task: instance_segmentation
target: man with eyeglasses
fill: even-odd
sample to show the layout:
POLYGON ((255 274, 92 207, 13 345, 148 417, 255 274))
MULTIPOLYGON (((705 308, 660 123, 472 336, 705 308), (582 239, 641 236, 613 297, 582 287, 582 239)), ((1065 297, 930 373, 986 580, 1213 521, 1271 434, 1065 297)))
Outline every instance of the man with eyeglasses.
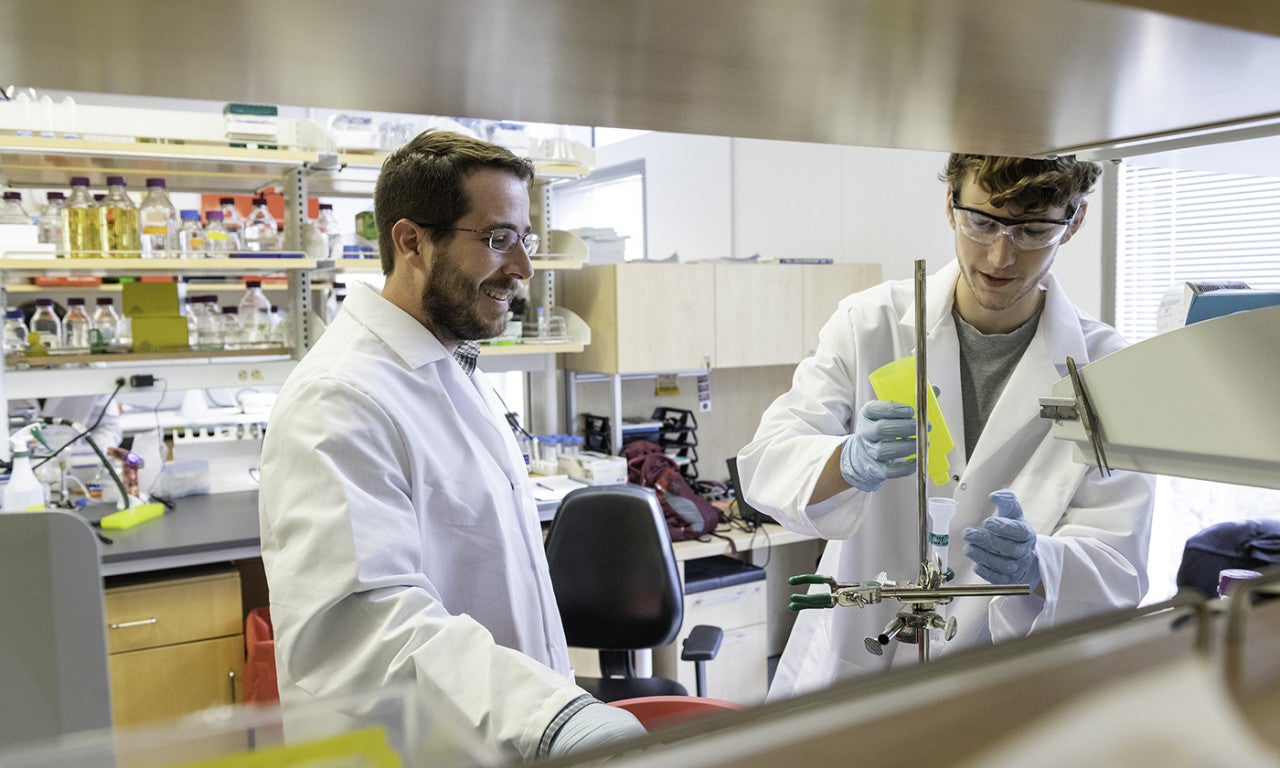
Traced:
MULTIPOLYGON (((955 259, 928 277, 926 304, 928 374, 957 447, 948 454, 951 476, 945 486, 928 485, 929 494, 958 500, 949 544, 955 583, 1031 584, 1031 595, 957 598, 940 611, 958 622, 954 639, 930 645, 934 656, 1011 638, 1104 611, 1134 606, 1144 596, 1153 484, 1150 476, 1117 471, 1108 476, 1073 459, 1071 444, 1051 438, 1048 421, 1039 417, 1038 399, 1066 374, 1067 356, 1082 365, 1125 346, 1118 333, 1073 306, 1050 270, 1059 248, 1069 242, 1084 221, 1088 195, 1102 169, 1069 156, 1045 160, 953 154, 940 178, 946 183, 945 215, 954 232, 955 259)), ((821 332, 817 353, 797 366, 791 390, 767 408, 754 439, 737 457, 748 502, 790 528, 830 540, 817 569, 841 582, 866 581, 883 569, 893 581, 917 581, 920 567, 915 473, 916 425, 913 407, 876 400, 867 375, 886 363, 915 354, 914 281, 896 281, 845 298, 821 332)), ((769 697, 779 698, 818 688, 841 678, 919 660, 917 648, 891 641, 880 656, 869 653, 863 639, 883 633, 900 607, 894 600, 874 606, 801 612, 778 667, 769 697)))
POLYGON ((262 554, 269 586, 279 690, 284 704, 378 690, 393 683, 409 683, 428 708, 445 710, 447 724, 467 724, 487 743, 521 759, 560 755, 645 733, 633 715, 595 700, 574 684, 527 471, 493 387, 476 367, 477 341, 501 334, 519 281, 532 277, 531 257, 540 244, 529 223, 532 163, 500 147, 452 132, 424 132, 384 161, 375 189, 375 211, 385 283, 380 293, 360 284, 351 290, 336 320, 290 374, 272 411, 263 448, 260 500, 262 554))

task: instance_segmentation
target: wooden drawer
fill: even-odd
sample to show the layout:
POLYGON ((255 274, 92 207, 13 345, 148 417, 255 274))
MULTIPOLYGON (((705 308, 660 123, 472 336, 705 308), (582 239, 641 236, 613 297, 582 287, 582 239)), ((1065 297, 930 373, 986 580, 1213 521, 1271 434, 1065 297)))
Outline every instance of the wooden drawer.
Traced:
POLYGON ((239 699, 244 656, 243 637, 237 634, 233 636, 108 655, 108 663, 112 694, 114 723, 118 726, 131 725, 169 719, 210 707, 230 704, 239 699))
POLYGON ((104 591, 108 654, 112 654, 211 638, 242 634, 242 614, 238 573, 233 569, 109 587, 104 591))

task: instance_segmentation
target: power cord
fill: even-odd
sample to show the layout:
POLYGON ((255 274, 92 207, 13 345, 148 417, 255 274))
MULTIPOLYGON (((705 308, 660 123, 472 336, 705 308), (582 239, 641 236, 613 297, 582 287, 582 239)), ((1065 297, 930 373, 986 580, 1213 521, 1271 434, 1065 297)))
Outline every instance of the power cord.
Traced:
MULTIPOLYGON (((107 410, 125 384, 122 378, 116 380, 116 387, 103 405, 93 422, 46 457, 33 464, 33 469, 37 469, 56 457, 79 440, 88 436, 100 423, 107 410)), ((59 419, 43 417, 53 423, 61 423, 66 426, 72 424, 64 419, 59 419)))

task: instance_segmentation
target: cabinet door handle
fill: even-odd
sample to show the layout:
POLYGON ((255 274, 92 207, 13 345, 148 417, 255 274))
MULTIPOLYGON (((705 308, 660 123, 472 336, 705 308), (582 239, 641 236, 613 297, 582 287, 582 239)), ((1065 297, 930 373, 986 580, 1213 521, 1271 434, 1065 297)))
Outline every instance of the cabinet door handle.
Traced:
POLYGON ((139 626, 149 625, 158 623, 158 618, 152 617, 147 619, 118 623, 113 623, 108 625, 109 629, 120 629, 139 626))
POLYGON ((698 598, 694 601, 696 605, 710 605, 730 602, 744 597, 749 594, 747 590, 740 590, 729 594, 720 595, 711 597, 698 598))
POLYGON ((236 673, 232 670, 228 671, 230 695, 230 703, 234 704, 237 700, 236 681, 236 673))

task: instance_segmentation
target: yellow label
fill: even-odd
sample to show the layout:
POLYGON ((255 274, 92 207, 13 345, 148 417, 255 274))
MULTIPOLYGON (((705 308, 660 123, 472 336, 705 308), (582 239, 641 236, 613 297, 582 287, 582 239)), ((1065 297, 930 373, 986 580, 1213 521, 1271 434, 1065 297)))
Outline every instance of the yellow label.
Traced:
POLYGON ((211 241, 220 242, 226 241, 228 238, 225 232, 212 231, 206 233, 207 239, 211 241))
POLYGON ((306 742, 278 746, 183 764, 174 768, 286 768, 322 765, 358 765, 373 768, 399 768, 403 764, 399 755, 390 747, 384 728, 373 727, 362 730, 306 742))
POLYGON ((680 392, 678 381, 678 376, 671 374, 661 374, 656 377, 655 390, 655 396, 678 396, 680 392))

